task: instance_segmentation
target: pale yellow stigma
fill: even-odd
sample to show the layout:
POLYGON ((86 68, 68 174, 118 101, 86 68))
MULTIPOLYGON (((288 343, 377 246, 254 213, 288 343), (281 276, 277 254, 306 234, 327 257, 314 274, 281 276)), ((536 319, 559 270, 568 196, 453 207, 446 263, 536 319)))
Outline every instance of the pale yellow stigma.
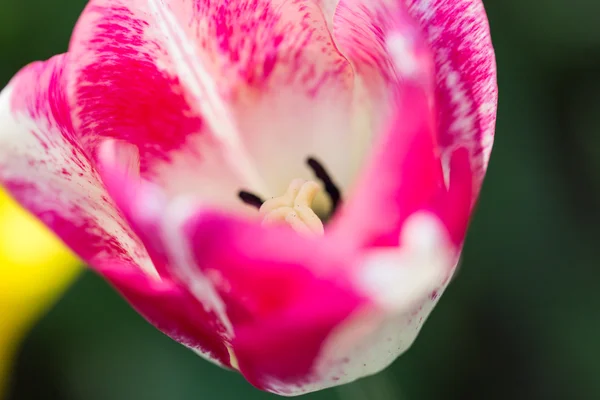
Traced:
POLYGON ((263 217, 263 225, 279 225, 284 224, 288 225, 299 233, 309 235, 324 235, 324 230, 323 223, 313 210, 311 206, 314 199, 321 189, 320 185, 313 181, 308 181, 300 179, 296 179, 292 181, 284 195, 270 199, 264 202, 260 208, 260 212, 263 217))

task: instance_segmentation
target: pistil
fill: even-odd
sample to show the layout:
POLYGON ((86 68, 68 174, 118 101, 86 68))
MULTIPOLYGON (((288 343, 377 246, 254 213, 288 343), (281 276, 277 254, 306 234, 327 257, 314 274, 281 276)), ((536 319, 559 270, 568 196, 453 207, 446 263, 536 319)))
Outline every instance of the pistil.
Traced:
POLYGON ((290 184, 284 195, 267 200, 261 206, 259 211, 263 218, 262 224, 266 226, 275 225, 289 225, 293 229, 299 233, 309 235, 324 235, 324 230, 323 223, 313 210, 311 205, 315 197, 321 189, 320 185, 313 181, 308 181, 301 179, 295 179, 290 184))

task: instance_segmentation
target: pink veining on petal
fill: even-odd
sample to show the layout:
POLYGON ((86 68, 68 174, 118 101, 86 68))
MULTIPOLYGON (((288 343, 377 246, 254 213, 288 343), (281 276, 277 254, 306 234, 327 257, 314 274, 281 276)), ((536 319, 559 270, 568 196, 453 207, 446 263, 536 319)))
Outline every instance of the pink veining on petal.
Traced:
POLYGON ((76 105, 73 110, 74 125, 86 154, 93 155, 100 142, 107 138, 122 140, 137 147, 140 155, 141 176, 162 186, 170 197, 185 193, 203 197, 206 201, 220 204, 229 208, 241 207, 236 195, 241 183, 228 164, 219 142, 206 122, 206 117, 190 87, 189 82, 182 79, 182 68, 187 66, 187 60, 174 53, 178 46, 187 45, 178 42, 171 33, 163 29, 158 15, 150 9, 146 1, 124 1, 92 0, 88 4, 75 29, 69 51, 78 62, 69 69, 68 95, 71 103, 76 105))
POLYGON ((190 135, 200 135, 203 129, 203 120, 189 103, 178 77, 173 73, 165 46, 155 34, 150 17, 139 10, 141 2, 105 1, 91 1, 78 23, 69 51, 78 59, 69 72, 75 80, 70 83, 70 96, 75 108, 75 120, 79 138, 88 154, 92 154, 102 138, 113 138, 123 140, 139 147, 142 173, 146 173, 156 159, 167 160, 171 152, 186 146, 190 135))
POLYGON ((372 73, 388 81, 396 82, 397 78, 395 68, 386 45, 386 36, 398 28, 398 17, 400 13, 401 3, 381 0, 364 1, 340 0, 335 13, 334 22, 334 31, 335 41, 345 55, 353 64, 359 73, 367 76, 373 79, 372 73))
MULTIPOLYGON (((216 3, 210 0, 194 0, 194 17, 188 29, 191 35, 198 38, 201 56, 209 58, 214 78, 218 80, 219 86, 228 95, 234 94, 238 89, 253 88, 264 92, 266 86, 292 85, 309 95, 315 95, 322 87, 342 84, 351 78, 351 71, 347 62, 338 52, 333 42, 321 9, 314 0, 244 0, 216 3), (340 79, 338 75, 345 75, 345 79, 340 79)), ((190 21, 183 14, 177 14, 181 21, 190 21)))
POLYGON ((241 207, 235 193, 242 188, 257 191, 264 196, 273 195, 270 190, 295 177, 274 174, 282 168, 272 168, 283 160, 274 148, 280 147, 284 153, 296 152, 291 162, 296 170, 303 170, 307 154, 335 156, 332 168, 344 175, 349 161, 349 152, 335 152, 331 143, 341 144, 348 135, 347 125, 351 112, 353 73, 349 64, 336 50, 320 8, 309 0, 276 2, 253 0, 216 4, 206 1, 152 1, 150 7, 140 0, 132 2, 93 0, 88 5, 75 31, 70 50, 80 62, 70 71, 69 97, 76 105, 74 122, 86 151, 91 154, 101 138, 110 137, 121 139, 140 147, 142 176, 161 184, 172 195, 188 193, 231 208, 241 207), (263 177, 266 184, 239 174, 263 177), (327 107, 331 110, 325 117, 323 112, 327 107))
POLYGON ((98 177, 92 163, 74 140, 74 133, 64 89, 64 73, 68 56, 60 55, 46 62, 35 63, 23 69, 0 94, 0 117, 3 127, 0 137, 0 180, 13 196, 59 235, 78 255, 91 264, 102 259, 118 259, 138 264, 149 274, 156 273, 143 247, 115 208, 98 177))
MULTIPOLYGON (((260 188, 249 186, 243 187, 266 197, 274 196, 286 188, 290 180, 299 177, 310 178, 310 173, 305 166, 307 156, 328 160, 328 166, 343 182, 349 182, 353 171, 351 143, 353 134, 351 123, 353 109, 354 71, 335 45, 322 10, 314 0, 281 1, 251 0, 224 2, 216 7, 214 2, 197 0, 195 9, 197 17, 186 28, 189 36, 196 38, 200 46, 197 54, 213 77, 237 124, 242 142, 252 162, 271 190, 264 192, 260 188)), ((179 21, 187 21, 185 13, 177 13, 179 21)))
MULTIPOLYGON (((495 80, 495 63, 485 12, 480 2, 464 1, 449 2, 432 0, 407 1, 408 8, 397 10, 396 22, 383 38, 387 52, 376 45, 377 34, 367 30, 355 35, 348 35, 352 40, 344 42, 344 32, 340 29, 341 40, 362 60, 385 59, 393 64, 392 68, 398 76, 401 91, 415 79, 428 92, 422 100, 419 94, 410 99, 400 93, 401 102, 396 105, 393 127, 380 141, 371 160, 379 169, 371 175, 366 171, 357 187, 372 187, 365 196, 358 188, 350 204, 345 211, 345 215, 361 215, 365 225, 375 229, 376 221, 381 224, 370 240, 372 244, 380 243, 393 244, 404 217, 419 208, 432 210, 447 223, 454 241, 460 246, 464 238, 472 207, 479 191, 491 149, 496 108, 497 90, 495 80), (409 128, 418 114, 429 120, 430 127, 420 137, 435 136, 429 155, 422 153, 414 157, 414 167, 407 164, 399 168, 393 168, 381 160, 393 160, 397 162, 404 159, 403 151, 413 151, 408 143, 391 145, 395 137, 412 137, 409 128), (377 198, 378 188, 400 190, 403 186, 408 191, 398 192, 395 199, 389 197, 377 198), (366 42, 375 44, 367 50, 360 39, 371 37, 366 42), (409 20, 414 19, 417 23, 417 33, 409 20), (386 231, 389 236, 385 239, 379 235, 386 231), (409 199, 418 200, 408 207, 409 199), (403 15, 406 11, 411 15, 408 19, 403 15), (433 75, 429 75, 431 67, 435 67, 433 75), (386 218, 377 217, 378 211, 386 218)), ((340 20, 376 20, 372 7, 355 7, 350 12, 341 7, 338 11, 340 20)), ((365 239, 369 235, 369 229, 363 229, 365 239)), ((341 227, 345 226, 344 218, 340 218, 341 227)))
POLYGON ((443 151, 442 156, 447 171, 454 151, 461 148, 467 149, 470 155, 473 178, 473 202, 476 198, 480 189, 491 151, 495 126, 497 102, 496 63, 485 10, 482 1, 462 0, 449 1, 441 0, 406 0, 409 12, 419 24, 432 50, 436 67, 436 103, 438 107, 438 135, 443 151))

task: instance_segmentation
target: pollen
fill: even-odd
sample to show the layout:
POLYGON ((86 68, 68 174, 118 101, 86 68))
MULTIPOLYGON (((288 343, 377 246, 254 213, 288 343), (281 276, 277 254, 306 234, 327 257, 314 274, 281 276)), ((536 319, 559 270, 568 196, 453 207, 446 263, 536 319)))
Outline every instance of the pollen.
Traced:
POLYGON ((311 207, 313 201, 316 195, 321 191, 321 187, 317 182, 300 179, 295 179, 290 184, 286 192, 282 196, 269 199, 262 204, 259 211, 263 218, 263 226, 282 225, 287 225, 299 233, 311 236, 314 235, 324 235, 324 230, 323 223, 311 207))

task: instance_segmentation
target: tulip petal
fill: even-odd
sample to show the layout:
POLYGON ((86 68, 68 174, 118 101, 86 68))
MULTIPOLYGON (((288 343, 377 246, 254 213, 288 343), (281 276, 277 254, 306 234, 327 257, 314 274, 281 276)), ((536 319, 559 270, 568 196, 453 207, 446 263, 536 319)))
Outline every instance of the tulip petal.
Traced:
POLYGON ((224 200, 237 201, 236 195, 246 175, 235 165, 248 157, 238 148, 238 159, 234 163, 229 154, 222 153, 239 147, 239 135, 228 110, 216 78, 220 77, 219 70, 212 62, 196 35, 201 32, 191 33, 188 23, 198 18, 207 19, 192 1, 113 1, 97 0, 89 3, 75 30, 70 50, 79 61, 72 72, 71 95, 77 107, 75 120, 84 145, 92 154, 101 136, 124 140, 139 147, 142 175, 153 179, 175 194, 199 187, 202 197, 216 193, 224 200), (242 175, 236 177, 232 169, 242 175), (170 174, 171 166, 177 170, 170 174), (176 172, 178 179, 172 179, 176 172))
MULTIPOLYGON (((290 229, 265 229, 255 224, 246 222, 205 210, 200 210, 185 221, 183 228, 192 250, 194 265, 198 272, 209 280, 223 302, 232 327, 231 346, 242 374, 253 384, 259 388, 281 394, 292 395, 304 393, 335 385, 338 379, 353 380, 360 376, 330 377, 331 369, 340 367, 341 359, 323 359, 321 348, 331 334, 360 307, 368 304, 368 300, 356 291, 344 270, 352 261, 351 255, 335 244, 300 237, 290 229), (325 371, 318 370, 321 362, 325 371)), ((348 363, 360 361, 342 358, 348 363)))
POLYGON ((396 101, 397 105, 394 117, 384 134, 378 138, 352 193, 332 227, 332 235, 340 234, 358 246, 397 246, 404 221, 413 213, 431 208, 444 189, 442 169, 436 135, 433 102, 433 69, 428 57, 417 27, 408 19, 404 19, 404 23, 389 37, 388 46, 394 57, 397 72, 402 79, 402 85, 396 101))
POLYGON ((442 290, 452 270, 454 259, 442 224, 441 229, 422 216, 405 225, 403 253, 397 248, 378 253, 370 252, 359 255, 342 243, 327 238, 316 240, 302 237, 289 229, 270 229, 205 210, 200 210, 186 219, 183 228, 193 254, 194 268, 209 281, 223 302, 232 327, 231 346, 241 373, 258 388, 285 395, 297 395, 345 383, 378 372, 386 367, 411 345, 442 290), (439 234, 439 240, 430 240, 432 231, 427 229, 425 238, 417 234, 427 225, 439 234))
POLYGON ((93 265, 102 259, 118 259, 140 266, 147 274, 156 275, 155 270, 139 240, 132 233, 110 200, 90 160, 74 140, 74 133, 64 89, 64 71, 68 56, 62 55, 45 62, 34 63, 23 69, 0 94, 0 181, 16 199, 50 228, 85 261, 93 265))
MULTIPOLYGON (((77 105, 75 122, 87 153, 92 154, 101 138, 112 137, 139 146, 142 177, 161 184, 169 195, 193 194, 214 205, 230 209, 242 204, 237 198, 238 190, 248 190, 264 198, 279 195, 294 178, 315 179, 307 164, 308 158, 315 158, 324 165, 342 188, 349 187, 370 145, 370 139, 386 113, 387 89, 368 82, 339 50, 331 33, 335 3, 312 0, 289 1, 245 0, 225 2, 218 5, 198 0, 146 1, 126 1, 91 0, 77 27, 69 50, 79 61, 73 71, 70 93, 73 103, 77 105)), ((378 69, 373 78, 384 72, 378 69)))
POLYGON ((398 81, 394 65, 386 43, 386 37, 400 27, 403 5, 401 1, 374 0, 339 0, 333 18, 333 32, 335 41, 342 52, 351 62, 362 78, 367 79, 383 80, 392 85, 397 85, 398 81))
MULTIPOLYGON (((69 68, 69 99, 75 106, 73 111, 78 140, 87 154, 93 155, 102 139, 109 138, 119 139, 136 147, 139 153, 141 176, 160 184, 172 197, 182 192, 197 195, 226 207, 241 206, 237 193, 245 177, 236 175, 228 153, 222 150, 227 144, 211 133, 211 125, 223 125, 228 132, 232 127, 232 120, 223 109, 222 101, 212 81, 204 75, 198 79, 196 73, 203 73, 187 38, 180 39, 180 27, 170 23, 171 9, 164 1, 93 0, 89 2, 74 31, 69 52, 78 61, 69 68), (198 93, 194 84, 209 84, 207 91, 198 93)), ((190 8, 186 18, 193 14, 190 8)))
POLYGON ((167 212, 167 197, 158 186, 130 174, 127 168, 128 160, 117 157, 123 154, 123 143, 107 140, 101 145, 98 153, 99 169, 109 192, 122 211, 128 223, 144 243, 162 279, 160 283, 154 283, 140 275, 123 274, 110 263, 104 263, 108 268, 99 268, 101 273, 106 276, 140 313, 159 329, 176 340, 185 344, 207 359, 223 366, 234 367, 226 345, 230 332, 230 324, 212 287, 200 276, 196 281, 183 279, 181 272, 185 272, 187 248, 184 241, 173 238, 171 242, 163 230, 168 221, 172 224, 177 224, 167 212), (171 264, 183 258, 182 269, 174 269, 171 264), (153 285, 161 285, 158 293, 154 294, 153 285))
POLYGON ((473 186, 471 190, 472 202, 476 200, 486 171, 493 143, 496 117, 498 91, 496 77, 496 62, 490 35, 488 22, 482 0, 406 0, 409 12, 419 24, 426 40, 432 50, 436 69, 435 74, 438 136, 446 175, 451 174, 451 160, 456 150, 467 149, 473 186))
POLYGON ((425 210, 433 212, 442 220, 458 249, 462 244, 471 211, 480 189, 493 139, 497 94, 495 79, 495 59, 489 35, 489 29, 482 4, 477 1, 416 1, 408 1, 406 11, 413 18, 400 18, 402 22, 384 39, 400 80, 400 95, 392 122, 384 135, 379 139, 340 221, 340 232, 347 232, 364 245, 396 245, 403 221, 414 212, 425 210), (362 227, 359 234, 347 228, 358 225, 362 227), (467 45, 455 45, 467 40, 467 45))

